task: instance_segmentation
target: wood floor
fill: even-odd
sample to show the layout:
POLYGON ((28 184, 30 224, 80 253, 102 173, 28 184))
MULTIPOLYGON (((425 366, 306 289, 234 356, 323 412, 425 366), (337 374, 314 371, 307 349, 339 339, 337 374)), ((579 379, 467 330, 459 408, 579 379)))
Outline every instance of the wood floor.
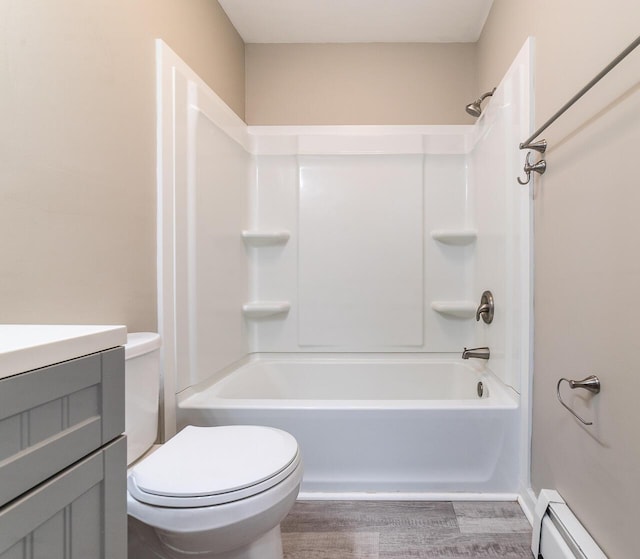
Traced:
POLYGON ((307 501, 296 504, 281 526, 285 559, 407 559, 411 558, 484 559, 504 558, 513 559, 532 559, 530 548, 531 528, 518 504, 510 502, 400 502, 378 501, 307 501))

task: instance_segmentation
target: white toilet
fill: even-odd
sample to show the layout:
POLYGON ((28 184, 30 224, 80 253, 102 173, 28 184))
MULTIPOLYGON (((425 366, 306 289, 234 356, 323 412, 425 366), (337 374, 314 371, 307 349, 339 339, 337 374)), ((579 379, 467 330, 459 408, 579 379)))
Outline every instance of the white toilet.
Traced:
POLYGON ((126 370, 126 433, 128 437, 128 470, 129 559, 282 559, 280 524, 295 502, 302 477, 302 464, 297 442, 289 433, 274 428, 254 426, 187 427, 163 445, 141 458, 154 444, 157 435, 160 364, 159 359, 160 337, 151 333, 129 334, 125 348, 126 370))

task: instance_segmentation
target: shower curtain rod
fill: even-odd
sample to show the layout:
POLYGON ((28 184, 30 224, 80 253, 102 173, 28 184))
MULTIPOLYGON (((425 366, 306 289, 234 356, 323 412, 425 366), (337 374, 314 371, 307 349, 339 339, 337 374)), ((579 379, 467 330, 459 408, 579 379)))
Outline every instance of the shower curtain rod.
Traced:
MULTIPOLYGON (((519 145, 520 150, 528 149, 532 149, 540 153, 544 153, 548 144, 544 139, 537 142, 532 142, 582 97, 638 46, 640 45, 640 35, 617 56, 590 81, 581 89, 555 113, 528 138, 519 145)), ((528 154, 524 170, 527 176, 526 182, 521 181, 518 177, 519 184, 527 184, 530 179, 531 172, 544 173, 546 169, 546 161, 542 160, 534 164, 530 163, 528 154)))
POLYGON ((527 149, 530 143, 553 123, 588 91, 595 85, 640 44, 640 36, 639 36, 614 59, 586 85, 577 93, 551 117, 541 126, 526 140, 520 144, 520 149, 527 149))

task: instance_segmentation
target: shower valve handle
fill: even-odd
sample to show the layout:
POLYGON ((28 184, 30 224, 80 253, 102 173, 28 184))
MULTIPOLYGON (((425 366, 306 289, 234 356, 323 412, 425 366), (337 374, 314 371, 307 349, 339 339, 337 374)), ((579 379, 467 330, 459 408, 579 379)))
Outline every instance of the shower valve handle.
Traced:
POLYGON ((476 312, 476 321, 479 321, 481 317, 486 324, 490 324, 493 320, 494 314, 494 300, 493 296, 491 292, 487 290, 482 293, 480 305, 476 312))

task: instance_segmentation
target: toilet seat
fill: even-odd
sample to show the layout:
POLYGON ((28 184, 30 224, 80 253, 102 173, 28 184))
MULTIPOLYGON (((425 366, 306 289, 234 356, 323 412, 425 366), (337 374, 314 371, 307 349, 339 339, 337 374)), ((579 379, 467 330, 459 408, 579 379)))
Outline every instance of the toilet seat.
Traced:
POLYGON ((301 459, 296 440, 288 433, 275 428, 252 426, 198 427, 188 426, 153 453, 130 470, 127 482, 130 495, 138 501, 151 505, 174 508, 188 508, 218 505, 244 499, 267 490, 288 477, 300 464, 301 459))

